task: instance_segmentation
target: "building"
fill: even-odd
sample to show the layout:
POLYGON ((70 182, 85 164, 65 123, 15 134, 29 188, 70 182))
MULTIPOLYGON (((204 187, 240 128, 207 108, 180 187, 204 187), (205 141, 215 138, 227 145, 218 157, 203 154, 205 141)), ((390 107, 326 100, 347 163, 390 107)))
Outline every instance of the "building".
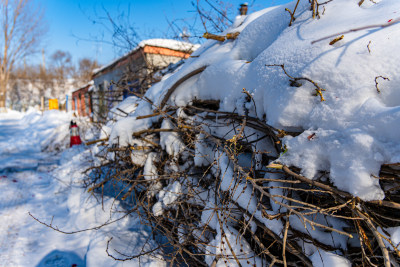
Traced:
POLYGON ((82 116, 87 116, 91 118, 92 118, 92 109, 93 111, 92 102, 93 81, 91 81, 91 82, 80 88, 72 92, 72 110, 76 112, 77 115, 82 116))
POLYGON ((7 106, 15 110, 25 111, 30 107, 34 107, 40 110, 45 110, 49 109, 49 99, 56 99, 59 104, 59 108, 63 110, 65 109, 67 94, 76 87, 74 80, 68 79, 62 81, 51 78, 44 79, 32 77, 11 77, 7 101, 7 106))
POLYGON ((132 94, 142 96, 152 84, 160 79, 159 75, 155 76, 154 74, 167 67, 189 57, 192 52, 196 50, 199 46, 190 43, 167 39, 152 39, 143 41, 134 49, 122 57, 101 68, 94 71, 93 78, 93 86, 92 104, 95 121, 105 121, 107 113, 115 104, 132 94))

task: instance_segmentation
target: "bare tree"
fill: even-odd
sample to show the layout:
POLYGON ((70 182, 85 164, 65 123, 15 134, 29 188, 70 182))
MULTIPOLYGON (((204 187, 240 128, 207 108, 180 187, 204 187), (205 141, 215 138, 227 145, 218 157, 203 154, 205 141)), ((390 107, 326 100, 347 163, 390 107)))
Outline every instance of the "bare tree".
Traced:
POLYGON ((14 68, 11 73, 8 83, 8 87, 7 98, 12 109, 23 110, 30 106, 40 105, 40 97, 44 95, 47 88, 52 88, 53 74, 47 71, 43 66, 37 65, 32 65, 24 64, 24 66, 19 65, 14 68))
MULTIPOLYGON (((219 34, 228 28, 234 21, 236 16, 240 14, 238 7, 228 1, 212 0, 192 0, 191 3, 193 7, 191 11, 191 17, 182 18, 173 20, 172 21, 167 18, 169 24, 168 35, 175 39, 197 43, 204 41, 203 36, 204 33, 219 34)), ((248 5, 251 9, 253 7, 256 1, 252 0, 248 5)))
POLYGON ((72 63, 72 57, 70 53, 66 51, 58 50, 52 54, 50 58, 51 58, 51 68, 54 74, 54 77, 58 80, 59 84, 63 84, 66 80, 68 78, 72 75, 74 67, 72 63))
POLYGON ((72 84, 76 89, 88 83, 91 79, 93 69, 100 67, 96 61, 89 58, 80 59, 75 65, 69 52, 59 50, 52 54, 48 66, 43 61, 41 65, 35 64, 27 64, 25 63, 16 65, 11 72, 8 83, 7 99, 8 103, 13 109, 22 110, 30 106, 40 105, 41 97, 50 98, 59 98, 66 94, 72 84))
POLYGON ((1 32, 0 43, 0 108, 5 109, 7 87, 12 69, 15 65, 19 61, 35 52, 42 40, 43 35, 47 32, 43 20, 42 12, 39 9, 32 7, 33 1, 31 0, 0 0, 0 11, 1 21, 0 28, 1 32))
POLYGON ((73 76, 75 81, 79 84, 77 85, 80 86, 86 83, 92 79, 93 71, 95 69, 100 67, 100 66, 97 61, 89 58, 83 58, 78 61, 78 64, 77 69, 75 72, 73 76))
POLYGON ((101 43, 113 47, 115 54, 119 56, 125 54, 135 48, 143 37, 139 35, 137 29, 132 20, 131 11, 131 5, 129 4, 125 8, 116 10, 116 13, 112 13, 106 9, 103 5, 100 8, 96 6, 93 10, 94 16, 82 10, 82 12, 87 18, 87 19, 93 23, 101 26, 101 31, 97 32, 86 37, 80 36, 74 36, 80 41, 84 41, 94 43, 101 43))

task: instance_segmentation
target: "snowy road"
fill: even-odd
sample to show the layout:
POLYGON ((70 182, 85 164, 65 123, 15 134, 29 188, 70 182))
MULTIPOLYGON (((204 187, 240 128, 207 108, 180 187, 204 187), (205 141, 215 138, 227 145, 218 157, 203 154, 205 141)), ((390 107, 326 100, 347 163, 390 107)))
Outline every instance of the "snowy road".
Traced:
MULTIPOLYGON (((61 257, 64 253, 59 253, 58 257, 45 257, 49 247, 48 242, 54 233, 36 222, 27 213, 42 215, 59 214, 58 205, 66 200, 66 195, 57 194, 57 181, 49 172, 57 166, 59 161, 58 156, 41 152, 40 137, 31 124, 25 123, 20 116, 8 116, 0 120, 0 241, 0 266, 59 266, 58 263, 64 262, 67 267, 67 262, 73 260, 69 266, 75 263, 83 266, 83 261, 69 253, 67 257, 61 257), (40 259, 45 259, 40 265, 40 259)), ((47 125, 51 128, 46 122, 43 126, 47 125)))
MULTIPOLYGON (((107 256, 105 251, 107 239, 114 237, 112 247, 119 247, 129 243, 129 249, 124 252, 134 254, 142 245, 148 235, 148 230, 138 224, 135 217, 127 217, 117 223, 105 227, 98 231, 88 231, 72 235, 66 235, 55 231, 39 223, 29 216, 28 212, 43 221, 67 231, 73 231, 88 228, 99 225, 110 220, 110 207, 117 208, 119 203, 112 198, 104 199, 104 211, 98 202, 87 194, 81 183, 83 177, 82 172, 88 165, 88 158, 92 155, 81 147, 75 147, 59 153, 42 152, 43 147, 60 136, 66 136, 62 131, 68 130, 69 115, 64 113, 56 112, 43 115, 37 114, 14 114, 0 115, 0 266, 34 266, 38 267, 53 266, 61 267, 82 266, 138 266, 138 261, 117 262, 107 256), (118 239, 121 235, 125 240, 118 239)), ((164 266, 156 258, 141 259, 142 266, 164 266)))

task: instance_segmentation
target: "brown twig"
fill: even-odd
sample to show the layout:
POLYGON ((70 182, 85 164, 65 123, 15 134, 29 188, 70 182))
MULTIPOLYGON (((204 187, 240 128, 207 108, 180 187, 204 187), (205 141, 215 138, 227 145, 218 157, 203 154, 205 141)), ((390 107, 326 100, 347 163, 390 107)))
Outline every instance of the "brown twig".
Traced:
POLYGON ((87 142, 84 144, 87 146, 100 142, 105 142, 109 140, 108 136, 107 138, 104 138, 100 139, 87 142))
POLYGON ((370 40, 367 46, 367 47, 369 54, 371 54, 370 45, 371 45, 371 41, 370 40))
POLYGON ((288 26, 290 27, 295 20, 296 19, 294 15, 297 9, 298 5, 300 1, 301 0, 298 0, 296 3, 295 7, 292 13, 288 8, 285 8, 286 11, 289 12, 289 13, 291 17, 290 21, 288 26))
POLYGON ((386 80, 390 81, 391 80, 387 77, 384 77, 380 75, 381 76, 376 76, 375 79, 375 86, 378 93, 382 93, 381 92, 378 86, 378 81, 376 81, 380 78, 383 78, 381 79, 386 80))
POLYGON ((325 91, 325 89, 321 88, 317 83, 310 79, 306 77, 293 77, 286 72, 284 64, 273 64, 271 65, 267 65, 265 66, 272 67, 281 67, 285 74, 295 83, 300 80, 305 80, 313 84, 315 88, 316 94, 321 97, 320 98, 321 102, 325 100, 322 94, 322 91, 325 91))
POLYGON ((168 90, 164 96, 164 97, 160 103, 159 110, 162 110, 172 94, 182 83, 194 76, 201 73, 202 72, 208 67, 206 66, 204 66, 192 71, 181 78, 172 85, 168 90))
POLYGON ((331 45, 332 45, 336 43, 344 38, 344 35, 342 35, 340 36, 335 38, 328 44, 331 45))
POLYGON ((139 208, 135 208, 127 212, 122 216, 119 218, 114 220, 108 221, 104 223, 94 227, 80 230, 74 231, 65 231, 61 230, 57 227, 52 225, 52 223, 48 224, 44 222, 41 221, 35 217, 29 212, 28 213, 33 219, 43 225, 56 231, 61 233, 71 235, 69 234, 74 234, 82 232, 94 230, 98 230, 104 227, 105 226, 112 224, 125 218, 138 209, 139 208))
POLYGON ((389 27, 399 22, 400 22, 400 18, 397 18, 389 22, 382 24, 377 24, 365 26, 357 28, 355 28, 345 31, 333 34, 313 41, 312 40, 311 44, 315 44, 316 43, 324 40, 329 39, 336 36, 359 31, 367 29, 376 28, 384 28, 389 27))

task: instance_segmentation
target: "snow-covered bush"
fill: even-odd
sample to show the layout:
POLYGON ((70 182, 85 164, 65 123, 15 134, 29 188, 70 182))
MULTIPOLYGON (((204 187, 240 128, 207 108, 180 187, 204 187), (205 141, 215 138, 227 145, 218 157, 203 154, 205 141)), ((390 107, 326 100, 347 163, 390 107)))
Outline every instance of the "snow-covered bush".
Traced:
MULTIPOLYGON (((138 213, 151 228, 160 247, 143 253, 163 253, 168 261, 197 265, 258 266, 276 264, 296 266, 326 263, 388 265, 399 261, 398 239, 399 227, 399 178, 400 144, 399 140, 400 98, 398 67, 400 63, 400 25, 398 17, 400 1, 384 0, 376 3, 353 0, 334 0, 320 4, 316 1, 301 0, 237 18, 234 24, 223 35, 240 32, 237 38, 223 41, 209 40, 176 72, 151 87, 142 99, 135 101, 134 111, 110 124, 108 130, 108 146, 104 147, 101 160, 91 184, 92 189, 101 189, 106 182, 118 185, 116 192, 120 197, 139 207, 138 213), (335 37, 312 43, 328 35, 335 37)), ((123 258, 140 255, 118 255, 123 258)))

